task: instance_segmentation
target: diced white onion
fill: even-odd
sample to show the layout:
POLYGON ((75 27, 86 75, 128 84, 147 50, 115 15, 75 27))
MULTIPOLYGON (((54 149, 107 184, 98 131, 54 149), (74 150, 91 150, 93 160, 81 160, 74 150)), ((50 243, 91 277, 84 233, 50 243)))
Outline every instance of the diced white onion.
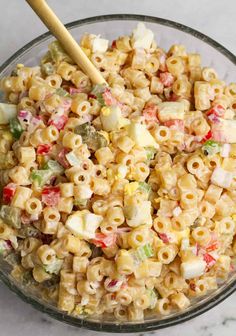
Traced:
POLYGON ((229 157, 230 149, 231 149, 231 145, 229 144, 223 144, 222 149, 221 147, 221 151, 220 153, 221 157, 225 158, 229 157))
POLYGON ((213 172, 212 176, 211 177, 211 182, 216 185, 223 188, 227 188, 230 187, 233 178, 233 174, 231 172, 227 171, 220 167, 216 167, 213 172))

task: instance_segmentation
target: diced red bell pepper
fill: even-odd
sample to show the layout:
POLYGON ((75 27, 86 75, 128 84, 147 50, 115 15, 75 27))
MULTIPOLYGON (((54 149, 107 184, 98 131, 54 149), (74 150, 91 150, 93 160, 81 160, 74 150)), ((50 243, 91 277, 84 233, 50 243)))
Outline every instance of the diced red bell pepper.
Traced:
POLYGON ((111 45, 111 49, 112 47, 113 49, 117 47, 116 42, 116 40, 113 40, 111 45))
POLYGON ((216 105, 206 112, 206 114, 209 118, 210 115, 213 115, 217 117, 223 117, 225 112, 225 108, 222 105, 218 104, 216 105))
POLYGON ((41 239, 43 244, 49 245, 52 241, 53 240, 53 236, 48 234, 41 234, 40 239, 41 239))
POLYGON ((7 240, 5 241, 8 247, 8 249, 13 249, 13 246, 11 241, 9 240, 7 240))
POLYGON ((169 237, 168 238, 167 234, 163 233, 158 233, 159 238, 166 244, 170 242, 169 237))
POLYGON ((39 145, 37 148, 37 155, 45 155, 49 153, 52 147, 52 145, 50 144, 41 144, 43 145, 39 145))
POLYGON ((212 138, 212 131, 211 130, 203 137, 202 142, 204 142, 212 138))
POLYGON ((199 244, 197 243, 195 244, 196 250, 196 255, 198 256, 200 254, 201 250, 201 248, 199 244))
POLYGON ((108 285, 109 289, 111 287, 114 287, 118 282, 119 281, 114 279, 110 281, 108 285))
POLYGON ((173 92, 171 92, 169 96, 168 102, 169 101, 174 102, 178 100, 178 99, 181 97, 177 95, 173 92))
POLYGON ((49 187, 45 187, 42 191, 42 202, 46 204, 48 206, 57 206, 60 198, 60 188, 56 186, 57 187, 50 186, 49 187))
POLYGON ((10 183, 6 185, 3 189, 3 203, 6 204, 10 204, 15 193, 17 185, 13 183, 10 183))
POLYGON ((94 95, 90 93, 89 95, 88 93, 88 99, 96 99, 98 98, 94 95))
POLYGON ((65 126, 65 124, 66 124, 68 120, 68 116, 64 115, 55 115, 53 119, 49 120, 49 123, 47 124, 55 126, 58 130, 62 130, 65 126))
POLYGON ((106 235, 102 233, 97 233, 95 239, 92 240, 92 242, 95 246, 104 248, 108 247, 113 246, 116 242, 117 235, 113 233, 109 235, 106 235))
POLYGON ((213 251, 217 249, 218 249, 219 245, 218 241, 214 241, 216 242, 213 242, 209 245, 206 247, 206 251, 209 252, 213 251))
POLYGON ((203 257, 204 261, 207 263, 208 268, 212 267, 216 262, 216 259, 212 257, 209 253, 207 253, 203 255, 203 257))
POLYGON ((104 100, 105 105, 109 106, 116 105, 117 105, 117 100, 113 97, 109 88, 105 88, 105 89, 102 95, 104 100))
POLYGON ((146 105, 142 112, 145 119, 146 123, 154 122, 158 122, 157 113, 157 105, 153 104, 150 104, 146 105))
POLYGON ((195 291, 196 289, 196 284, 192 283, 190 283, 189 286, 192 291, 195 291))
POLYGON ((184 132, 184 121, 180 119, 172 119, 174 120, 169 120, 163 123, 163 125, 171 128, 172 129, 177 130, 183 132, 184 132))
POLYGON ((174 78, 172 74, 168 72, 163 72, 161 73, 160 74, 160 80, 165 87, 170 87, 174 82, 174 78))
POLYGON ((65 168, 69 168, 70 166, 70 165, 66 157, 66 153, 67 155, 70 151, 69 149, 65 148, 63 148, 59 153, 57 157, 57 161, 65 168))

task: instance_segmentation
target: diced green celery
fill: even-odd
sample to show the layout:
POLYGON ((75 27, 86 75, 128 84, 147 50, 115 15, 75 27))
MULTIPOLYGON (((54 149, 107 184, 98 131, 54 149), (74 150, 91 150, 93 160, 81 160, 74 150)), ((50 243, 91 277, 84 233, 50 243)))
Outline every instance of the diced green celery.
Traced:
POLYGON ((155 148, 151 147, 146 147, 145 149, 147 157, 147 159, 148 161, 153 160, 157 151, 155 148))
POLYGON ((221 145, 217 142, 212 140, 207 140, 209 141, 206 141, 202 147, 202 149, 203 153, 207 156, 209 155, 213 155, 219 153, 221 149, 221 145))
POLYGON ((56 258, 55 261, 48 265, 45 265, 44 268, 45 271, 50 274, 58 274, 60 272, 63 262, 63 260, 56 258))
POLYGON ((139 182, 139 189, 144 192, 149 193, 151 191, 151 187, 148 183, 144 182, 139 182))
POLYGON ((24 130, 23 129, 18 119, 19 118, 14 118, 10 120, 10 131, 15 139, 19 139, 24 130))
POLYGON ((52 173, 52 175, 60 175, 64 173, 64 169, 57 161, 53 160, 49 160, 43 167, 43 169, 48 170, 50 170, 52 173))
POLYGON ((9 123, 11 119, 16 118, 17 114, 17 106, 13 104, 0 103, 0 124, 4 124, 5 125, 9 123))
POLYGON ((150 244, 149 243, 136 249, 135 253, 139 261, 143 261, 148 258, 153 256, 154 255, 153 250, 150 244))
POLYGON ((53 64, 49 62, 45 63, 41 65, 41 70, 43 74, 49 76, 47 75, 51 75, 55 73, 55 68, 53 64))
POLYGON ((48 169, 49 170, 43 169, 45 170, 36 170, 32 171, 32 172, 30 176, 31 181, 35 184, 36 187, 41 187, 49 181, 49 180, 53 175, 52 171, 48 169))
POLYGON ((21 219, 20 221, 21 210, 18 208, 6 205, 2 205, 0 211, 0 217, 5 223, 14 228, 15 228, 19 229, 21 226, 21 219))
POLYGON ((63 88, 60 88, 56 89, 55 93, 60 96, 62 97, 66 97, 69 96, 69 93, 65 90, 63 88))
POLYGON ((54 42, 50 43, 48 47, 50 52, 51 57, 56 64, 58 64, 63 61, 70 63, 73 63, 71 59, 62 47, 60 43, 57 41, 52 41, 54 42))

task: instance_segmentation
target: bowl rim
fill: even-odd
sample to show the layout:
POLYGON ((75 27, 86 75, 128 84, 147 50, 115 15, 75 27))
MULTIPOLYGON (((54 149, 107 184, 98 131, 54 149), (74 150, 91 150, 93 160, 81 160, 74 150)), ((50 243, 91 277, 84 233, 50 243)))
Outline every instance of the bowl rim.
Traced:
MULTIPOLYGON (((132 333, 156 330, 173 326, 185 322, 206 312, 220 303, 236 291, 236 280, 234 280, 223 290, 207 301, 203 300, 195 309, 181 313, 178 316, 168 317, 162 320, 138 323, 131 324, 133 323, 107 322, 98 322, 81 319, 68 315, 48 305, 41 302, 32 296, 28 296, 14 283, 0 269, 0 279, 5 284, 24 301, 30 304, 35 308, 40 311, 47 314, 57 320, 78 327, 101 332, 122 333, 127 332, 132 333)), ((106 15, 103 15, 91 17, 74 21, 64 25, 69 29, 88 24, 99 22, 121 20, 140 21, 150 23, 155 23, 177 29, 193 36, 205 42, 217 50, 227 58, 236 66, 236 56, 222 45, 206 35, 194 29, 180 23, 162 18, 153 16, 134 14, 110 14, 106 15)), ((25 52, 45 39, 52 36, 51 32, 46 32, 31 41, 18 50, 0 66, 0 75, 10 64, 12 62, 25 52)))

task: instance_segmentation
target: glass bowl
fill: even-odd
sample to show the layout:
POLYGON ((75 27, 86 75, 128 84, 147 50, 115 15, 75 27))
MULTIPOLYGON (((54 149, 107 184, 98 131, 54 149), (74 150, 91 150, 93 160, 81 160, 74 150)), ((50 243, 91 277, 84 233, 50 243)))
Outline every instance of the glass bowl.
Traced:
MULTIPOLYGON (((100 34, 111 41, 118 36, 130 34, 139 21, 143 21, 155 34, 155 38, 158 44, 166 50, 173 44, 184 44, 189 52, 196 52, 200 53, 202 57, 203 65, 214 67, 217 71, 220 77, 228 83, 236 80, 236 57, 221 45, 210 38, 197 31, 178 23, 160 18, 147 16, 119 14, 113 15, 100 16, 76 21, 66 26, 78 41, 84 32, 100 34)), ((191 306, 187 309, 181 312, 174 312, 166 317, 151 316, 146 318, 144 322, 120 322, 105 318, 87 318, 81 319, 70 316, 60 311, 54 306, 49 304, 42 300, 39 296, 20 285, 10 276, 10 267, 2 260, 0 260, 0 279, 14 292, 22 298, 25 302, 29 303, 37 309, 49 315, 54 318, 74 326, 86 328, 91 330, 121 333, 128 332, 136 332, 149 331, 172 326, 186 321, 199 315, 214 307, 233 293, 236 289, 236 271, 232 272, 229 278, 220 285, 218 289, 203 297, 193 300, 191 306)), ((17 63, 22 63, 28 66, 32 66, 38 64, 40 58, 45 54, 48 44, 54 39, 50 33, 45 33, 29 43, 17 52, 0 67, 0 77, 8 75, 14 68, 17 63)))

